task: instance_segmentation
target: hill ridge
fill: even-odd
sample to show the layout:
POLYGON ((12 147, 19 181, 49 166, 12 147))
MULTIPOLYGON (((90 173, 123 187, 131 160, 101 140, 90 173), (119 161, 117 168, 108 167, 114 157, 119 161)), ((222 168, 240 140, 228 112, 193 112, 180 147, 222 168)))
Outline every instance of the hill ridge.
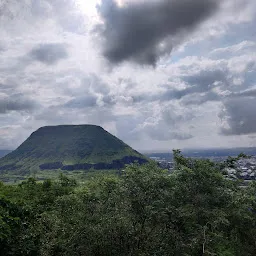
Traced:
POLYGON ((20 171, 24 172, 33 170, 48 169, 52 166, 56 169, 62 168, 66 170, 74 170, 79 167, 88 168, 98 168, 103 167, 107 169, 112 169, 120 168, 126 164, 136 161, 142 163, 147 161, 145 157, 119 139, 102 128, 101 126, 88 124, 89 125, 69 125, 45 126, 38 129, 34 132, 15 150, 0 160, 0 171, 2 172, 7 170, 20 171))

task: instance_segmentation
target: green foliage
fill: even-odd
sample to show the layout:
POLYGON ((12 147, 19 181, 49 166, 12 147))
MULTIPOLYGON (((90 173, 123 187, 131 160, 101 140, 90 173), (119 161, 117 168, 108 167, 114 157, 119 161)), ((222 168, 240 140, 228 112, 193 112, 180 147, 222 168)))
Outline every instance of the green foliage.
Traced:
POLYGON ((241 188, 235 183, 224 179, 218 166, 208 160, 194 160, 183 157, 180 151, 174 151, 175 171, 171 174, 164 170, 159 169, 156 164, 152 163, 141 166, 134 164, 129 166, 119 175, 100 175, 90 179, 86 184, 80 185, 62 174, 57 181, 47 180, 41 183, 32 178, 15 186, 10 186, 0 183, 0 255, 23 255, 62 256, 77 255, 92 256, 96 255, 111 256, 133 255, 144 256, 214 255, 229 256, 243 256, 256 255, 256 184, 252 183, 247 189, 241 188))

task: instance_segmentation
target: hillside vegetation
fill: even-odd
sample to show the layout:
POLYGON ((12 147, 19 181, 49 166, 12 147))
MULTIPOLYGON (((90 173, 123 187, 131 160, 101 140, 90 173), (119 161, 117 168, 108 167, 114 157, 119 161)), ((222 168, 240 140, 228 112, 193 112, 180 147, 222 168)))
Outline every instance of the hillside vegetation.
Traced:
POLYGON ((99 169, 116 169, 135 161, 144 162, 146 158, 123 142, 100 127, 92 125, 65 125, 63 126, 51 126, 41 128, 35 132, 19 147, 17 149, 1 159, 0 160, 0 172, 8 171, 20 173, 25 173, 29 171, 62 169, 67 170, 88 169, 92 168, 99 169))
POLYGON ((190 256, 207 255, 230 256, 251 256, 256 255, 256 184, 252 183, 248 188, 241 188, 239 182, 225 180, 218 165, 207 160, 194 160, 185 158, 176 150, 175 155, 175 170, 172 174, 160 169, 152 163, 141 166, 134 164, 130 166, 119 176, 105 175, 100 178, 93 179, 80 186, 73 180, 61 175, 58 181, 49 180, 39 183, 32 178, 17 186, 11 186, 0 184, 0 254, 7 256, 25 255, 54 256, 99 256, 159 256, 190 256))

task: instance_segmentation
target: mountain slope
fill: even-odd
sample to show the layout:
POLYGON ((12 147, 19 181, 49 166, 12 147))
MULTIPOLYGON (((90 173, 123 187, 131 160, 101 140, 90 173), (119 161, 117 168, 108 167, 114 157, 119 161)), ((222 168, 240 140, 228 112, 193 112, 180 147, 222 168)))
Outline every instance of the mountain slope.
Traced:
POLYGON ((27 171, 43 169, 61 169, 66 170, 87 169, 91 168, 100 169, 114 169, 118 168, 136 160, 141 163, 146 162, 145 157, 114 136, 109 133, 99 126, 89 125, 64 125, 60 126, 54 126, 42 127, 35 132, 20 146, 15 150, 0 160, 0 171, 2 172, 6 170, 21 171, 27 171))
POLYGON ((0 158, 4 157, 5 156, 11 152, 11 150, 0 150, 0 158))

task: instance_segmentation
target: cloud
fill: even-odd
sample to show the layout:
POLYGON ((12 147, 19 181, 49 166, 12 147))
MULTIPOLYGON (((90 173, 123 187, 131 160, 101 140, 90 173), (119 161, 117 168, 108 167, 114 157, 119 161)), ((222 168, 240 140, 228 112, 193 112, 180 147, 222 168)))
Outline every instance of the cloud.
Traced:
POLYGON ((76 34, 82 34, 86 32, 86 16, 79 7, 75 0, 9 0, 0 0, 0 20, 10 32, 20 33, 24 33, 27 29, 36 28, 41 30, 46 24, 51 25, 47 28, 58 26, 60 32, 64 31, 69 32, 76 34))
POLYGON ((192 95, 188 95, 182 99, 181 103, 185 106, 192 105, 200 105, 209 102, 216 102, 221 101, 222 97, 222 96, 217 93, 213 92, 214 91, 210 91, 205 93, 197 95, 197 94, 192 95))
POLYGON ((219 87, 228 86, 229 84, 229 73, 224 71, 225 70, 221 70, 215 69, 217 70, 202 70, 194 74, 181 77, 182 81, 188 85, 185 89, 177 90, 178 89, 173 90, 169 90, 164 93, 161 98, 163 100, 178 99, 182 99, 182 103, 186 105, 193 104, 201 104, 208 101, 215 101, 220 99, 220 95, 212 90, 219 87), (197 95, 195 97, 191 95, 197 95))
POLYGON ((6 49, 4 45, 3 44, 2 45, 0 41, 0 52, 4 52, 6 49))
MULTIPOLYGON (((255 88, 252 87, 256 85, 255 57, 251 57, 251 52, 245 52, 247 53, 238 57, 233 55, 229 56, 229 59, 215 60, 205 58, 201 59, 196 58, 188 59, 186 63, 178 66, 178 73, 177 77, 179 80, 175 82, 175 77, 170 78, 170 83, 165 85, 163 90, 159 94, 152 96, 151 94, 151 99, 156 100, 158 99, 162 101, 176 100, 180 100, 180 103, 186 106, 189 105, 198 105, 209 102, 221 102, 230 98, 246 96, 255 96, 255 88), (181 89, 178 89, 178 84, 181 89)), ((234 45, 230 48, 236 48, 234 45)))
MULTIPOLYGON (((51 7, 53 17, 55 18, 63 29, 69 32, 80 34, 82 34, 86 32, 85 21, 86 17, 84 13, 80 10, 76 0, 44 0, 44 6, 47 6, 47 8, 51 7)), ((40 13, 42 9, 42 8, 40 4, 36 6, 40 9, 40 13)), ((43 2, 42 0, 39 2, 43 2)), ((34 1, 37 2, 39 1, 34 1)))
POLYGON ((42 63, 47 65, 51 65, 55 64, 61 60, 64 59, 68 58, 68 53, 65 45, 63 44, 53 43, 50 43, 46 44, 41 44, 32 49, 29 53, 30 58, 35 61, 38 61, 42 63))
POLYGON ((190 75, 183 77, 183 81, 187 83, 190 86, 180 91, 179 93, 182 97, 182 101, 181 101, 183 105, 197 105, 205 103, 211 101, 218 101, 222 100, 226 95, 222 93, 232 84, 232 77, 229 70, 223 68, 222 70, 218 69, 208 70, 202 70, 196 74, 190 75))
POLYGON ((85 95, 87 96, 76 97, 76 98, 69 101, 64 105, 64 107, 71 108, 81 109, 91 107, 95 107, 97 104, 97 97, 94 95, 85 95))
POLYGON ((193 135, 189 133, 189 129, 185 125, 194 118, 194 114, 189 110, 184 111, 184 110, 179 109, 176 105, 168 103, 170 104, 164 104, 163 108, 158 105, 158 110, 153 111, 138 127, 138 128, 134 130, 142 136, 146 134, 150 139, 157 141, 168 141, 173 140, 182 141, 192 139, 193 135))
POLYGON ((114 0, 105 0, 98 6, 98 10, 104 22, 103 26, 98 26, 98 30, 104 38, 104 56, 112 63, 119 63, 127 60, 131 60, 140 64, 155 65, 159 58, 167 53, 171 52, 173 48, 185 36, 189 35, 203 21, 212 15, 219 7, 219 0, 171 0, 145 1, 137 3, 130 3, 123 6, 118 6, 114 0))
POLYGON ((227 57, 231 55, 235 56, 236 55, 242 55, 240 54, 245 53, 248 51, 255 50, 256 46, 256 43, 252 41, 245 40, 237 44, 230 46, 227 47, 214 49, 209 55, 217 57, 216 56, 224 58, 223 57, 223 56, 227 57))
POLYGON ((114 100, 110 94, 110 89, 108 84, 95 74, 90 74, 88 75, 83 75, 80 79, 79 84, 76 88, 75 90, 74 86, 71 90, 67 90, 63 92, 66 94, 69 94, 73 98, 67 102, 62 107, 76 109, 81 109, 100 106, 107 105, 105 106, 112 105, 112 100, 114 100))
POLYGON ((256 100, 256 88, 251 88, 253 89, 249 89, 244 91, 239 91, 241 92, 231 94, 230 96, 234 98, 241 97, 254 97, 256 100))
POLYGON ((23 142, 19 140, 24 136, 23 135, 20 130, 21 127, 18 125, 2 125, 0 128, 0 149, 5 149, 3 150, 9 149, 13 149, 13 144, 18 142, 19 141, 19 143, 23 142))
POLYGON ((39 106, 39 104, 33 100, 27 97, 20 94, 15 94, 8 97, 4 97, 0 98, 0 114, 4 114, 11 111, 15 111, 19 112, 24 111, 30 112, 38 108, 39 106))
POLYGON ((167 129, 163 130, 160 130, 162 129, 152 127, 149 131, 148 129, 148 135, 149 135, 151 139, 158 141, 165 141, 176 140, 180 141, 184 140, 188 140, 194 137, 192 135, 188 133, 178 132, 173 132, 167 129))
MULTIPOLYGON (((229 75, 227 70, 220 69, 216 69, 210 70, 211 69, 207 70, 202 70, 196 74, 184 76, 183 79, 186 83, 197 86, 197 89, 204 90, 202 91, 208 90, 206 89, 214 84, 214 83, 219 82, 224 83, 228 85, 228 75, 229 75)), ((196 91, 199 92, 201 91, 196 91)))
POLYGON ((145 102, 152 102, 156 101, 163 102, 167 102, 175 100, 181 100, 181 103, 185 105, 196 104, 201 104, 208 101, 216 101, 220 100, 222 95, 214 91, 218 88, 227 89, 232 82, 232 77, 228 69, 223 68, 222 70, 217 68, 209 68, 208 70, 202 69, 203 70, 198 70, 192 74, 184 75, 179 75, 179 79, 176 83, 176 87, 181 84, 186 88, 179 89, 174 87, 172 83, 171 85, 166 84, 162 86, 164 88, 160 91, 151 93, 152 94, 138 94, 132 96, 134 103, 145 102))
POLYGON ((0 108, 1 122, 0 131, 4 134, 1 147, 14 148, 40 126, 64 124, 83 124, 90 123, 100 125, 137 149, 168 149, 172 148, 221 146, 251 145, 252 141, 248 135, 226 136, 219 134, 221 123, 218 115, 222 106, 227 105, 223 110, 223 128, 226 133, 234 133, 240 121, 236 116, 240 110, 230 110, 240 100, 246 104, 256 98, 255 91, 256 80, 255 37, 255 0, 122 0, 122 5, 116 5, 114 1, 104 0, 98 8, 99 18, 91 0, 0 0, 0 35, 0 108), (102 52, 112 64, 120 64, 109 72, 109 67, 103 59, 102 52), (185 12, 191 3, 188 15, 176 12, 181 10, 185 12), (95 39, 95 34, 102 44, 100 49, 95 39), (91 8, 86 9, 84 2, 90 2, 91 8), (155 64, 155 69, 146 65, 137 64, 155 64), (88 33, 91 28, 95 29, 96 33, 88 33), (133 36, 138 29, 143 31, 133 36), (164 59, 171 52, 173 56, 164 59), (95 27, 100 21, 102 26, 95 27))
POLYGON ((18 86, 16 82, 14 81, 4 81, 4 83, 1 83, 0 81, 0 89, 1 93, 3 93, 7 95, 11 95, 14 89, 15 90, 16 90, 18 86))
POLYGON ((241 97, 237 98, 229 99, 224 101, 224 108, 219 117, 223 120, 224 126, 221 130, 222 134, 227 135, 236 135, 251 134, 256 133, 256 117, 255 113, 256 97, 241 97))

